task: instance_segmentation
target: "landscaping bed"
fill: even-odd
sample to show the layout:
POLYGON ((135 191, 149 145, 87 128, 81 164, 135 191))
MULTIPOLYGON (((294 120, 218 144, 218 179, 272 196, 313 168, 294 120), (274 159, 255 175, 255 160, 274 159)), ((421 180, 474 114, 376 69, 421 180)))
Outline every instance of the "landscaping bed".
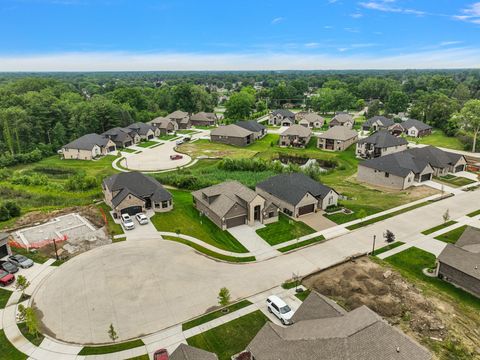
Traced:
POLYGON ((108 354, 122 351, 145 346, 142 340, 138 339, 134 340, 125 342, 102 346, 86 346, 82 348, 78 355, 97 355, 108 354))
POLYGON ((424 235, 428 235, 435 232, 445 228, 453 225, 457 223, 457 221, 451 220, 442 224, 429 229, 425 230, 421 232, 424 235))
POLYGON ((20 331, 26 339, 36 346, 39 346, 42 342, 44 340, 44 336, 42 334, 38 333, 37 335, 33 335, 28 332, 28 328, 25 322, 22 322, 17 324, 18 327, 20 331))
POLYGON ((302 222, 290 218, 284 214, 280 212, 278 221, 267 225, 263 228, 256 230, 256 233, 269 244, 273 246, 284 242, 299 238, 303 236, 311 234, 317 232, 314 229, 302 222))

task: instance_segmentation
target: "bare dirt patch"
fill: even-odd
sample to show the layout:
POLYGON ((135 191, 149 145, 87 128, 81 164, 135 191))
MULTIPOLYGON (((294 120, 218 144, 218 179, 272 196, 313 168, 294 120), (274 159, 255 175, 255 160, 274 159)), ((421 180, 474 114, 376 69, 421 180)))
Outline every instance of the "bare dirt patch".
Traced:
POLYGON ((469 311, 439 296, 427 296, 414 284, 407 281, 398 273, 363 257, 354 261, 348 262, 314 275, 304 280, 304 285, 332 298, 347 309, 351 310, 363 305, 367 306, 432 350, 439 359, 480 359, 480 315, 473 310, 469 311))

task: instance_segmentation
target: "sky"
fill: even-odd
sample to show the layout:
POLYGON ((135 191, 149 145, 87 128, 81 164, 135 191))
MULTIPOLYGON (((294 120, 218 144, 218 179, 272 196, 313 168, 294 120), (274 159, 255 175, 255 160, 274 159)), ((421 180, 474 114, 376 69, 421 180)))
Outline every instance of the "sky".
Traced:
POLYGON ((314 70, 337 69, 480 68, 480 2, 459 0, 195 0, 0 0, 0 71, 81 71, 230 70, 314 70))

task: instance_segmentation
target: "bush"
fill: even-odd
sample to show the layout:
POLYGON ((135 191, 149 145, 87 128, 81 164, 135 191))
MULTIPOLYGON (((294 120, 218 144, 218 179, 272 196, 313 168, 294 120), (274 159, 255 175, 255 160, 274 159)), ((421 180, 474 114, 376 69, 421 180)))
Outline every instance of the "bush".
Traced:
POLYGON ((69 177, 66 182, 64 186, 66 190, 71 191, 85 191, 93 189, 98 186, 98 182, 95 177, 86 175, 85 173, 79 173, 69 177))
POLYGON ((4 204, 4 205, 7 209, 11 218, 20 216, 21 212, 21 208, 17 205, 17 203, 10 201, 9 201, 4 204))
POLYGON ((43 152, 40 149, 36 149, 28 153, 24 153, 18 154, 13 155, 9 153, 3 154, 0 158, 0 167, 4 167, 11 166, 19 164, 25 164, 39 161, 45 156, 51 154, 51 149, 45 148, 43 152))
POLYGON ((19 185, 34 186, 39 186, 46 185, 50 182, 47 176, 42 174, 32 173, 34 174, 28 174, 19 172, 15 172, 12 177, 10 181, 13 184, 19 185))

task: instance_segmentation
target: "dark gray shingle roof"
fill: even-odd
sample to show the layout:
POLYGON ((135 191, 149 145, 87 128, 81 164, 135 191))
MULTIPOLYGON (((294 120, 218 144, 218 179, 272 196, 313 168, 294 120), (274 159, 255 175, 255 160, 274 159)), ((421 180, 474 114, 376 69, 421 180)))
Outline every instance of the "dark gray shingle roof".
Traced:
POLYGON ((278 114, 283 116, 284 117, 294 118, 295 116, 295 114, 289 110, 285 109, 275 109, 277 110, 273 110, 272 113, 273 115, 277 115, 278 114))
POLYGON ((385 116, 374 116, 363 123, 362 127, 370 127, 375 123, 379 122, 382 126, 387 127, 388 127, 394 124, 394 122, 392 119, 384 117, 385 116))
POLYGON ((254 132, 260 132, 266 129, 267 128, 263 125, 254 120, 249 120, 251 121, 239 121, 234 124, 248 130, 254 132))
POLYGON ((464 156, 462 155, 451 152, 444 151, 440 149, 433 146, 425 146, 427 147, 409 149, 408 151, 412 154, 417 158, 428 162, 434 167, 440 168, 444 168, 456 164, 464 156))
POLYGON ((432 127, 426 124, 421 121, 414 119, 409 119, 405 121, 401 123, 401 124, 404 129, 408 129, 412 127, 414 127, 418 129, 420 131, 425 130, 432 129, 432 127))
POLYGON ((116 127, 109 130, 108 130, 101 135, 103 135, 107 137, 112 138, 112 140, 121 142, 130 141, 132 140, 132 137, 129 135, 129 131, 119 127, 116 127))
POLYGON ((95 145, 102 147, 106 146, 108 142, 107 138, 101 135, 94 133, 84 135, 77 139, 63 146, 65 148, 69 149, 92 150, 95 145))
POLYGON ((149 130, 154 130, 154 128, 152 125, 140 122, 136 122, 128 126, 127 128, 132 130, 136 132, 140 135, 145 135, 147 134, 149 130))
POLYGON ((312 291, 293 315, 292 320, 294 323, 304 320, 309 320, 335 317, 344 315, 346 311, 333 301, 315 291, 312 291))
POLYGON ((182 343, 176 349, 169 357, 169 360, 218 360, 218 357, 213 353, 187 345, 182 343))
POLYGON ((372 144, 376 147, 381 148, 385 148, 404 145, 406 145, 409 143, 403 138, 394 136, 384 129, 373 134, 366 138, 362 139, 357 142, 360 144, 366 143, 368 144, 372 144))
POLYGON ((390 173, 401 177, 405 177, 411 172, 416 174, 420 173, 429 165, 427 161, 417 158, 406 150, 399 152, 363 161, 359 163, 359 165, 390 173))

